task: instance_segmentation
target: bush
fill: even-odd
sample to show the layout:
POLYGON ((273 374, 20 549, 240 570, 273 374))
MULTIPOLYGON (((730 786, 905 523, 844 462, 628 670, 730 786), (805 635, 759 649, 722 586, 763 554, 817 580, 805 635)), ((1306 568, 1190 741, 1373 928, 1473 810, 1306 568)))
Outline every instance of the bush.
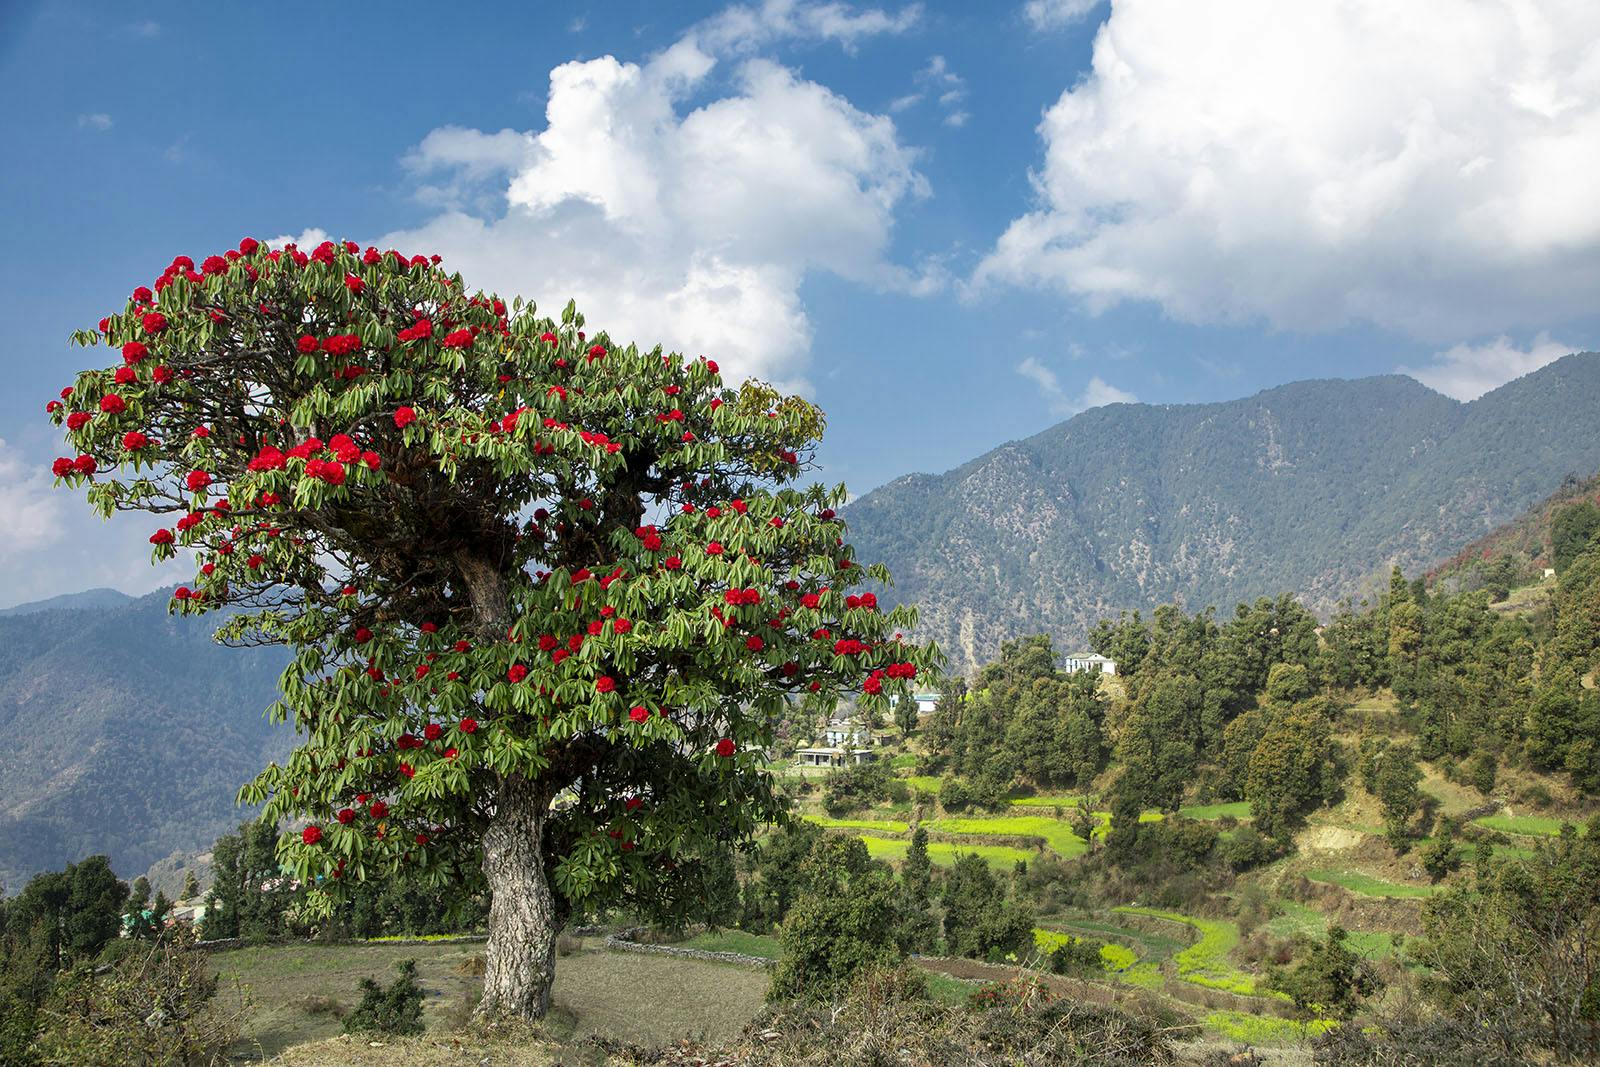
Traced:
POLYGON ((103 974, 86 964, 60 974, 39 1018, 44 1022, 31 1051, 42 1064, 66 1063, 91 1067, 133 1063, 203 1065, 227 1063, 226 1050, 238 1037, 243 1005, 226 1012, 212 1004, 219 981, 190 933, 177 928, 156 939, 140 942, 140 950, 126 955, 103 974))
POLYGON ((1087 975, 1098 974, 1103 970, 1102 957, 1103 942, 1081 937, 1070 937, 1052 947, 1049 953, 1049 964, 1052 972, 1061 975, 1087 975))
POLYGON ((830 815, 837 816, 858 810, 889 798, 891 778, 888 766, 880 762, 871 762, 851 766, 830 772, 825 779, 822 798, 824 807, 830 815))
POLYGON ((1219 839, 1217 846, 1217 854, 1234 872, 1241 872, 1271 861, 1281 853, 1281 846, 1249 825, 1235 831, 1230 837, 1219 839))
POLYGON ((948 775, 941 782, 939 793, 939 802, 946 812, 957 813, 965 811, 972 804, 972 796, 966 784, 959 779, 948 775))
POLYGON ((422 1011, 423 991, 416 981, 416 959, 404 959, 397 963, 398 978, 385 989, 371 978, 363 978, 359 987, 363 996, 356 1009, 344 1020, 344 1031, 350 1034, 373 1033, 394 1036, 417 1034, 423 1032, 422 1011))

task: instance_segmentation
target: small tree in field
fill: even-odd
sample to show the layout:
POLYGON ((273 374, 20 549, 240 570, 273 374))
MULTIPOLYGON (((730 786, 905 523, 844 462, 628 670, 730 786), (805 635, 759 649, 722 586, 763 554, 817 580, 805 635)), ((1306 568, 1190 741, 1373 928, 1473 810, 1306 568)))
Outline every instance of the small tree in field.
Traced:
POLYGON ((191 550, 199 573, 174 599, 177 612, 236 611, 218 634, 229 642, 287 644, 294 652, 274 714, 294 720, 302 741, 283 765, 271 765, 240 795, 299 827, 279 842, 279 859, 329 894, 370 871, 396 870, 432 884, 485 885, 491 896, 483 1013, 538 1017, 548 1009, 558 931, 571 913, 613 903, 672 918, 694 908, 705 857, 723 854, 783 812, 762 759, 786 701, 849 691, 880 707, 938 655, 900 640, 914 612, 879 613, 874 594, 848 589, 888 572, 856 563, 835 511, 844 489, 794 488, 824 423, 816 407, 757 382, 726 388, 715 363, 590 336, 571 304, 555 322, 528 305, 470 291, 431 260, 347 244, 271 250, 249 239, 197 267, 185 256, 78 342, 118 349, 114 367, 83 371, 49 408, 74 449, 54 469, 99 511, 134 510, 173 517, 149 536, 157 562, 191 550))

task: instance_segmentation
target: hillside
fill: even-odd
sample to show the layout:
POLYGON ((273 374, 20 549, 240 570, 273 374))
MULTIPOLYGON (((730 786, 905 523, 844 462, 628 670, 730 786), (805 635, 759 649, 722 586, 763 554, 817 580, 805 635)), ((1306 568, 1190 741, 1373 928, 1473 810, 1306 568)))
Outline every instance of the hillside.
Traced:
POLYGON ((1431 586, 1442 586, 1447 589, 1472 588, 1483 583, 1486 571, 1502 570, 1509 585, 1521 585, 1538 579, 1544 568, 1551 566, 1551 542, 1552 526, 1556 513, 1568 505, 1586 500, 1600 503, 1600 473, 1586 479, 1570 477, 1555 491, 1526 511, 1467 545, 1458 553, 1429 571, 1426 577, 1431 586))
POLYGON ((896 579, 895 597, 922 605, 922 633, 939 641, 960 669, 989 657, 1002 638, 1048 629, 1064 645, 1077 644, 1098 618, 1177 599, 1192 609, 1294 590, 1319 611, 1373 587, 1393 562, 1415 571, 1440 561, 1548 495, 1568 476, 1600 468, 1600 354, 1570 355, 1467 404, 1453 401, 1404 376, 1298 382, 1235 401, 1194 405, 1116 404, 1090 410, 1028 439, 1009 443, 942 475, 909 474, 863 496, 846 510, 861 558, 886 561, 896 579))
POLYGON ((166 614, 167 592, 140 598, 61 598, 74 605, 0 616, 0 730, 9 739, 0 756, 0 881, 14 892, 29 875, 102 851, 128 877, 177 850, 201 850, 243 817, 234 804, 236 789, 270 760, 288 751, 289 730, 268 724, 262 713, 275 698, 277 677, 287 659, 279 649, 228 650, 210 640, 215 619, 175 619, 166 614))

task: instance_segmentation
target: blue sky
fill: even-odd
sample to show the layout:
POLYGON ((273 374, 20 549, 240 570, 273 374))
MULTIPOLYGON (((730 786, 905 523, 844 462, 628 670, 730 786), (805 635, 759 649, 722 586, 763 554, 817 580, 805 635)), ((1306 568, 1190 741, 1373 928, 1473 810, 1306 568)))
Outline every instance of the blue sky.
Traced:
POLYGON ((84 358, 65 344, 181 252, 199 259, 250 234, 262 239, 315 233, 443 254, 470 282, 558 307, 575 294, 596 327, 702 354, 804 390, 830 414, 822 474, 862 492, 910 470, 940 471, 1104 401, 1191 402, 1231 398, 1292 380, 1406 371, 1464 400, 1568 351, 1600 345, 1600 198, 1592 194, 1600 163, 1600 17, 1594 4, 1349 3, 1333 6, 1243 2, 1216 10, 1170 0, 889 4, 748 0, 743 4, 386 5, 382 17, 350 5, 9 4, 0 8, 0 134, 8 148, 0 173, 10 314, 0 317, 0 508, 12 530, 0 550, 0 605, 102 583, 138 592, 158 584, 136 531, 105 529, 42 472, 58 449, 41 409, 84 358))

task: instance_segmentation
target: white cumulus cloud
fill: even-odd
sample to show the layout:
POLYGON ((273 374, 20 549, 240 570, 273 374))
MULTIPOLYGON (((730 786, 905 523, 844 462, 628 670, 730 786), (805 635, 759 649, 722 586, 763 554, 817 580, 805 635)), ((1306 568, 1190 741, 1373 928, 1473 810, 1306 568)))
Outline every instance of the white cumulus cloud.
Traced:
POLYGON ((1410 376, 1439 392, 1462 401, 1469 401, 1513 379, 1529 373, 1582 348, 1549 338, 1548 333, 1540 332, 1527 347, 1519 347, 1504 335, 1481 345, 1457 345, 1436 354, 1428 365, 1417 367, 1399 367, 1399 372, 1410 376))
POLYGON ((655 343, 717 358, 734 374, 755 374, 792 387, 802 383, 812 330, 798 293, 805 275, 818 270, 881 288, 920 290, 929 282, 885 258, 897 207, 928 189, 889 117, 862 112, 846 99, 751 50, 780 37, 805 37, 854 45, 870 34, 899 32, 915 22, 917 7, 894 13, 772 0, 758 7, 734 7, 689 30, 677 43, 640 64, 608 56, 553 69, 543 129, 489 132, 450 126, 433 131, 405 157, 424 201, 440 205, 440 214, 413 230, 385 235, 378 243, 408 252, 439 253, 472 284, 536 300, 549 313, 575 298, 591 325, 623 342, 655 343), (724 62, 732 65, 731 91, 706 100, 710 72, 724 62))
POLYGON ((62 532, 63 508, 59 494, 53 494, 53 476, 36 464, 29 464, 5 439, 0 439, 0 513, 5 516, 6 537, 0 538, 0 562, 7 562, 20 555, 47 547, 60 539, 62 532))
POLYGON ((1138 400, 1134 394, 1110 385, 1098 376, 1091 377, 1082 392, 1075 396, 1068 394, 1054 371, 1031 355, 1020 362, 1015 369, 1019 374, 1033 382, 1046 401, 1052 414, 1069 416, 1091 408, 1116 403, 1133 403, 1138 400))
POLYGON ((1592 309, 1600 272, 1600 5, 1588 0, 1439 0, 1398 4, 1377 0, 1316 4, 1258 0, 1202 5, 1182 0, 1117 0, 1096 38, 1091 71, 1049 109, 1039 128, 1046 155, 1035 175, 1036 209, 1012 222, 974 277, 1057 289, 1100 309, 1126 300, 1153 301, 1175 318, 1192 322, 1265 322, 1281 328, 1322 329, 1361 321, 1441 342, 1485 333, 1552 326, 1592 309))

